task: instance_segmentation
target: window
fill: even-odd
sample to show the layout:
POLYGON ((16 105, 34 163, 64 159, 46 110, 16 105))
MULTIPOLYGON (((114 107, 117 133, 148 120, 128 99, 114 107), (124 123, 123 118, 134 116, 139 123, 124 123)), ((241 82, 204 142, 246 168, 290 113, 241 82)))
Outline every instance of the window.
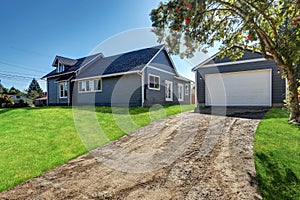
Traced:
POLYGON ((57 71, 59 72, 63 72, 64 70, 64 65, 59 61, 58 60, 58 64, 57 71))
POLYGON ((64 83, 60 83, 59 86, 60 98, 67 98, 68 94, 68 86, 67 82, 62 82, 64 83))
POLYGON ((185 84, 185 95, 189 95, 189 84, 185 84))
POLYGON ((183 84, 178 84, 178 101, 184 101, 184 88, 183 84))
POLYGON ((93 81, 92 80, 88 80, 87 82, 86 80, 86 91, 88 92, 93 91, 93 81))
POLYGON ((98 80, 94 80, 94 90, 97 91, 102 91, 102 80, 100 79, 96 79, 98 80))
POLYGON ((79 92, 85 92, 86 90, 86 88, 85 83, 87 82, 83 81, 80 81, 79 84, 79 92))
POLYGON ((166 79, 165 84, 165 93, 166 101, 173 101, 173 83, 171 81, 167 81, 166 79))
POLYGON ((80 81, 78 82, 79 86, 78 84, 78 90, 80 93, 85 92, 91 92, 98 91, 102 91, 102 79, 91 79, 93 80, 80 81))
POLYGON ((160 77, 158 76, 153 75, 149 75, 148 80, 148 85, 149 89, 158 90, 160 90, 160 77))

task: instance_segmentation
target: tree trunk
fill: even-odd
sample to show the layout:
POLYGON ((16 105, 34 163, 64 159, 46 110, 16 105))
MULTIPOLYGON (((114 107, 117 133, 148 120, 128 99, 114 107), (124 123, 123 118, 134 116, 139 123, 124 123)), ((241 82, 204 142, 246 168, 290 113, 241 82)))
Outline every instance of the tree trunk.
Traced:
POLYGON ((290 122, 300 123, 300 115, 299 106, 298 93, 298 89, 297 91, 298 84, 294 68, 290 66, 287 68, 288 92, 288 97, 287 101, 288 103, 288 107, 291 113, 290 116, 290 122))

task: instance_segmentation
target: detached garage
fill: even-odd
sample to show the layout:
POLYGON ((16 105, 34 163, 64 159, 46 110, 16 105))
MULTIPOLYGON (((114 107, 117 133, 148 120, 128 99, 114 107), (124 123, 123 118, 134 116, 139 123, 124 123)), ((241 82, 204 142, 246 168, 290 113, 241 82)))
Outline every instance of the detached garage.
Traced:
POLYGON ((247 50, 242 58, 233 62, 228 58, 220 59, 215 59, 215 55, 192 70, 195 72, 196 84, 196 101, 198 106, 265 106, 269 107, 282 105, 286 95, 285 79, 282 78, 282 72, 280 68, 276 66, 274 61, 265 60, 259 52, 253 53, 247 50))

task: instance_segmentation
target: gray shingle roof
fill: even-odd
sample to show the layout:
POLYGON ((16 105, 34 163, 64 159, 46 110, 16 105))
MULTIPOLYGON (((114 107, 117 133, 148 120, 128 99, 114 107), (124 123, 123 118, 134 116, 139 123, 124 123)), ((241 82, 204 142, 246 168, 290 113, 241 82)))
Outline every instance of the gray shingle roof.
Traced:
POLYGON ((54 76, 63 75, 78 72, 76 71, 81 70, 76 78, 81 79, 79 78, 84 78, 111 74, 122 73, 131 71, 140 70, 154 57, 163 46, 164 45, 159 45, 161 46, 157 46, 143 49, 129 52, 117 55, 102 58, 104 56, 100 53, 78 59, 76 60, 58 56, 54 59, 59 59, 65 66, 65 71, 60 73, 57 72, 56 69, 51 72, 42 78, 48 78, 54 76), (86 66, 83 68, 81 67, 86 66))
POLYGON ((53 66, 57 66, 58 65, 54 62, 58 59, 63 65, 68 66, 72 66, 76 64, 77 62, 77 60, 75 59, 68 58, 60 56, 56 56, 55 60, 54 61, 53 66))
POLYGON ((129 52, 100 59, 92 63, 81 71, 76 78, 78 79, 104 75, 122 73, 131 71, 140 70, 155 56, 162 47, 162 45, 154 47, 133 51, 129 52))
POLYGON ((41 78, 48 78, 53 76, 62 75, 70 73, 74 73, 82 67, 89 63, 90 62, 94 59, 98 58, 99 59, 103 57, 102 53, 97 53, 99 54, 94 54, 89 56, 74 60, 74 59, 65 58, 65 57, 56 56, 55 60, 63 58, 64 60, 65 61, 60 60, 60 61, 65 63, 63 63, 65 66, 65 70, 62 72, 58 73, 56 69, 52 71, 43 77, 41 78), (72 62, 75 61, 77 62, 72 62))

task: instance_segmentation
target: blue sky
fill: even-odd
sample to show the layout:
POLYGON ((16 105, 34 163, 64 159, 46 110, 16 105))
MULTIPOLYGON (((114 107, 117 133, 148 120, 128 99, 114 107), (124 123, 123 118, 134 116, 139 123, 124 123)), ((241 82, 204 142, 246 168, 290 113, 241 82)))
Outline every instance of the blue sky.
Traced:
MULTIPOLYGON (((53 69, 51 65, 55 55, 60 55, 72 58, 79 58, 101 50, 105 56, 148 46, 155 45, 155 37, 149 31, 151 24, 149 16, 150 11, 158 5, 159 0, 111 0, 107 1, 101 0, 53 0, 49 1, 31 0, 1 0, 0 5, 0 17, 1 33, 0 42, 1 46, 0 51, 0 78, 1 82, 4 86, 9 88, 13 86, 22 90, 26 89, 31 81, 30 78, 34 77, 38 79, 53 69), (130 38, 139 38, 133 43, 128 40, 120 45, 120 39, 124 39, 128 38, 128 34, 135 36, 130 38), (141 34, 141 30, 148 34, 141 34)), ((184 61, 175 58, 179 72, 192 79, 193 75, 190 71, 193 66, 184 61)), ((45 81, 38 81, 45 90, 45 81)))

